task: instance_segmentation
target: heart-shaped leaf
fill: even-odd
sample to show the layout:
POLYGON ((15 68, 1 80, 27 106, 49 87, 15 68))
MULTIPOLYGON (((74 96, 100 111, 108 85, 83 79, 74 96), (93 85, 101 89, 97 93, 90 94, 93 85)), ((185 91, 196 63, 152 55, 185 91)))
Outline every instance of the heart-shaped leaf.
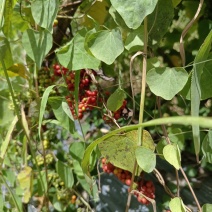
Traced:
POLYGON ((140 26, 146 16, 153 12, 154 9, 158 1, 159 0, 150 0, 152 1, 146 0, 131 0, 130 2, 125 0, 111 0, 111 2, 113 6, 123 18, 126 24, 129 28, 136 29, 140 26))
POLYGON ((87 45, 91 53, 98 59, 104 62, 109 65, 113 63, 118 56, 122 53, 124 49, 124 45, 123 45, 121 33, 119 29, 114 29, 112 30, 106 30, 97 32, 90 35, 89 35, 87 39, 86 37, 87 45))
POLYGON ((169 204, 170 210, 173 212, 186 212, 185 206, 184 205, 181 199, 182 198, 176 197, 172 199, 169 204))
POLYGON ((166 145, 163 149, 163 153, 165 160, 175 167, 178 171, 181 166, 181 157, 179 149, 177 145, 167 144, 169 145, 166 145))
POLYGON ((31 6, 32 15, 36 23, 40 26, 44 28, 45 28, 51 32, 52 30, 54 21, 56 17, 59 6, 59 1, 45 0, 34 0, 36 1, 32 1, 31 6))
POLYGON ((150 89, 155 95, 160 96, 163 98, 167 100, 171 100, 178 92, 182 90, 188 79, 188 75, 184 68, 179 68, 157 67, 159 68, 154 68, 147 72, 147 83, 150 88, 150 89))
POLYGON ((38 69, 40 68, 43 61, 43 60, 51 48, 52 46, 53 41, 52 40, 52 35, 46 30, 36 31, 31 29, 27 29, 23 34, 22 38, 22 42, 23 46, 26 51, 28 55, 36 64, 38 69))
POLYGON ((152 172, 156 165, 156 156, 151 149, 146 148, 146 147, 141 146, 137 148, 135 152, 136 157, 138 165, 139 165, 141 169, 148 173, 152 172))

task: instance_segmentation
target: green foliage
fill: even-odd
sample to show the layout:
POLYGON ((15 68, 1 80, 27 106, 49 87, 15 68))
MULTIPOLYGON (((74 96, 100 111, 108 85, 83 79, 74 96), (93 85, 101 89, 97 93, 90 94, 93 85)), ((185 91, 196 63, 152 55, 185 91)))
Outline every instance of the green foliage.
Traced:
POLYGON ((143 1, 137 0, 132 0, 130 4, 127 2, 123 0, 120 1, 116 0, 111 0, 111 2, 114 8, 116 9, 123 19, 128 27, 133 29, 137 29, 141 24, 146 16, 152 13, 157 3, 157 0, 150 1, 146 0, 141 0, 143 1))
POLYGON ((181 157, 179 149, 180 148, 176 145, 169 144, 167 145, 163 148, 163 154, 165 159, 178 170, 181 166, 181 157))
POLYGON ((29 57, 33 60, 34 60, 38 68, 41 68, 41 65, 44 59, 44 58, 51 48, 52 46, 52 36, 48 31, 44 30, 39 31, 35 31, 31 29, 27 29, 23 34, 22 41, 22 43, 29 57))
POLYGON ((167 68, 169 67, 164 68, 158 67, 159 68, 154 68, 147 72, 147 84, 149 85, 150 89, 155 95, 160 96, 165 99, 167 100, 171 100, 178 92, 182 90, 187 81, 188 77, 188 75, 184 68, 167 68))
POLYGON ((121 107, 124 100, 126 96, 124 90, 123 90, 119 88, 117 89, 116 89, 114 93, 110 95, 110 96, 107 101, 107 108, 112 111, 113 111, 113 112, 118 110, 121 107))
POLYGON ((87 45, 92 54, 98 59, 104 62, 109 65, 113 63, 118 56, 123 52, 124 48, 120 30, 117 27, 116 29, 110 30, 105 30, 94 33, 90 35, 86 38, 87 45))
POLYGON ((185 212, 186 210, 182 201, 179 197, 176 197, 172 199, 171 200, 169 204, 169 208, 170 206, 171 211, 176 212, 185 212))

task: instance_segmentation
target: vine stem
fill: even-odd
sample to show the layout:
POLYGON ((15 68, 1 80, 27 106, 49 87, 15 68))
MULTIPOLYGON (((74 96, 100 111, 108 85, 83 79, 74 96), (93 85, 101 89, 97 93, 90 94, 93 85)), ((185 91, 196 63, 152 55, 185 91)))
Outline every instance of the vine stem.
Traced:
MULTIPOLYGON (((143 122, 144 107, 145 101, 146 82, 147 63, 147 56, 146 58, 147 52, 148 38, 147 21, 147 17, 145 17, 144 22, 144 44, 143 55, 142 74, 141 94, 140 104, 139 117, 139 124, 142 124, 143 122)), ((125 212, 128 212, 130 207, 131 199, 132 195, 131 192, 135 175, 137 165, 137 161, 135 161, 134 165, 134 169, 132 175, 130 187, 130 191, 128 195, 127 203, 125 212)), ((143 127, 142 126, 138 128, 138 146, 142 146, 143 127)))

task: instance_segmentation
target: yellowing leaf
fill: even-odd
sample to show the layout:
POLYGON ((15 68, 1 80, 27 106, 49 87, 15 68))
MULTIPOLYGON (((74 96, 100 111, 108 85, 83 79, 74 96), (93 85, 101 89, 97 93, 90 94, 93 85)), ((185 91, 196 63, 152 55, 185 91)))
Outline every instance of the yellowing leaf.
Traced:
POLYGON ((24 169, 18 174, 17 178, 19 182, 20 186, 20 187, 23 191, 23 197, 22 199, 23 203, 28 203, 31 197, 32 191, 32 187, 33 175, 31 167, 27 166, 28 167, 24 167, 24 169))
POLYGON ((20 64, 16 63, 14 64, 10 67, 8 69, 8 74, 10 77, 19 76, 23 78, 28 79, 29 77, 29 73, 28 73, 26 68, 24 64, 20 64))

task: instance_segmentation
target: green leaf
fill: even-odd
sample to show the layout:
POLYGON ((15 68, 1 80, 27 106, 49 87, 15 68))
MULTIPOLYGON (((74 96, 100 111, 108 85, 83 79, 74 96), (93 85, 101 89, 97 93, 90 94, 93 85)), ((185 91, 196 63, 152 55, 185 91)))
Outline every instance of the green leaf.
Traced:
POLYGON ((39 137, 41 140, 41 133, 40 135, 41 131, 41 128, 43 117, 45 110, 48 99, 50 93, 56 85, 51 85, 53 86, 50 86, 44 91, 41 102, 40 109, 39 120, 38 125, 38 129, 39 137))
POLYGON ((111 3, 113 6, 118 12, 124 20, 126 24, 129 28, 136 29, 140 26, 146 16, 152 13, 156 5, 158 0, 150 0, 152 1, 146 0, 131 0, 130 3, 128 1, 124 0, 111 0, 111 3))
POLYGON ((208 79, 212 79, 212 51, 207 59, 207 60, 211 60, 206 62, 203 68, 203 70, 200 81, 201 94, 201 98, 202 100, 207 99, 211 97, 212 97, 212 85, 211 80, 208 79))
POLYGON ((202 150, 203 154, 205 157, 207 162, 212 163, 212 130, 210 129, 208 133, 205 137, 202 144, 202 150))
POLYGON ((183 0, 172 0, 173 6, 175 7, 183 0))
POLYGON ((126 97, 124 90, 123 90, 119 88, 115 90, 115 92, 111 94, 107 101, 107 108, 112 111, 113 111, 113 112, 118 110, 122 105, 124 100, 126 97))
POLYGON ((163 149, 163 153, 165 160, 175 167, 178 171, 181 166, 181 157, 179 149, 177 145, 167 144, 169 145, 166 145, 163 149))
MULTIPOLYGON (((5 2, 4 13, 4 24, 2 29, 4 34, 7 38, 12 38, 13 36, 12 27, 12 23, 13 9, 16 3, 16 0, 8 0, 5 2)), ((0 22, 2 21, 0 18, 0 22)))
POLYGON ((84 29, 77 33, 71 41, 64 46, 57 50, 56 53, 58 59, 61 65, 71 70, 79 70, 84 68, 97 69, 98 69, 100 65, 100 61, 91 55, 86 51, 84 46, 85 40, 86 30, 84 29))
POLYGON ((54 98, 54 102, 53 99, 53 97, 49 102, 53 110, 54 114, 56 118, 60 123, 60 127, 61 126, 65 129, 70 132, 73 132, 75 128, 74 127, 74 121, 73 117, 71 120, 70 117, 66 114, 68 113, 65 113, 67 112, 68 108, 64 109, 67 111, 66 112, 64 111, 63 107, 65 107, 62 105, 67 105, 59 98, 54 98))
POLYGON ((125 48, 130 52, 135 52, 141 50, 141 48, 144 44, 144 36, 143 38, 144 33, 144 29, 143 25, 137 29, 132 31, 128 34, 126 39, 125 42, 125 48))
POLYGON ((150 88, 150 89, 155 95, 160 96, 166 100, 170 100, 183 88, 186 83, 188 79, 188 75, 184 68, 179 68, 157 67, 159 68, 154 68, 147 72, 147 83, 150 88))
MULTIPOLYGON (((205 66, 205 62, 202 61, 204 61, 208 58, 210 50, 211 50, 212 36, 212 30, 211 30, 204 42, 200 48, 195 58, 193 68, 191 79, 191 115, 194 116, 199 116, 199 111, 201 96, 201 92, 200 81, 204 66, 205 66)), ((200 149, 200 135, 199 126, 197 125, 192 125, 192 129, 193 139, 195 149, 195 153, 197 157, 197 161, 200 149)))
POLYGON ((150 40, 152 45, 159 42, 168 30, 168 28, 170 25, 173 19, 174 15, 174 10, 172 2, 169 0, 158 0, 158 3, 153 13, 148 16, 148 24, 149 42, 150 40))
POLYGON ((33 172, 31 167, 27 166, 28 167, 24 167, 22 171, 18 174, 17 178, 19 182, 19 184, 24 193, 23 194, 22 202, 24 203, 28 203, 31 197, 32 193, 32 188, 33 176, 33 172))
POLYGON ((212 204, 204 204, 202 207, 202 212, 211 212, 212 210, 212 204))
POLYGON ((171 200, 169 204, 170 210, 173 212, 186 212, 186 210, 181 198, 177 197, 176 197, 172 199, 171 200))
POLYGON ((74 122, 74 119, 69 107, 67 103, 68 102, 62 102, 62 108, 65 113, 70 119, 70 120, 74 122))
POLYGON ((47 30, 35 31, 31 29, 27 29, 23 34, 22 38, 22 42, 23 46, 26 51, 28 55, 36 64, 38 69, 40 69, 42 63, 45 57, 51 48, 52 46, 53 41, 52 36, 47 30))
POLYGON ((86 38, 87 44, 88 47, 92 54, 98 59, 104 62, 109 65, 113 63, 118 56, 124 51, 124 47, 123 45, 122 38, 120 30, 116 28, 117 29, 109 30, 105 30, 94 33, 88 36, 88 38, 86 38))
POLYGON ((99 138, 94 141, 86 148, 82 162, 82 168, 86 178, 90 179, 89 171, 89 167, 90 157, 94 149, 97 145, 101 143, 105 140, 115 135, 119 134, 123 132, 135 130, 139 128, 140 127, 148 127, 158 125, 166 124, 170 124, 187 125, 198 124, 202 127, 207 128, 212 128, 212 120, 209 118, 202 117, 178 116, 173 117, 161 118, 155 119, 141 124, 126 126, 119 129, 114 130, 99 138))
POLYGON ((1 37, 0 35, 0 58, 2 63, 2 59, 4 61, 6 68, 8 68, 12 66, 14 62, 13 63, 13 58, 9 42, 8 41, 5 37, 1 37))
POLYGON ((141 146, 137 148, 135 152, 136 157, 138 165, 139 165, 142 170, 148 173, 152 172, 156 165, 156 155, 152 152, 153 151, 145 147, 141 146))
POLYGON ((82 159, 84 154, 85 148, 85 143, 83 142, 74 142, 70 144, 70 146, 69 150, 70 154, 72 157, 72 158, 76 159, 76 160, 81 162, 82 159))
POLYGON ((50 0, 34 0, 36 1, 32 1, 31 6, 32 15, 36 23, 43 28, 45 28, 49 31, 51 32, 53 28, 53 24, 56 17, 59 6, 59 2, 58 0, 54 1, 50 0))
POLYGON ((180 150, 184 150, 184 144, 185 140, 184 135, 181 129, 179 128, 170 127, 169 129, 168 127, 168 137, 169 137, 172 144, 178 145, 178 146, 180 150))
POLYGON ((15 126, 18 121, 18 120, 17 116, 15 116, 8 129, 8 131, 6 135, 5 140, 1 143, 0 154, 0 155, 1 160, 0 165, 1 163, 0 168, 2 164, 6 153, 9 145, 10 139, 11 141, 11 136, 15 126))
POLYGON ((64 183, 67 188, 72 188, 72 187, 74 183, 74 179, 73 175, 72 170, 71 168, 62 162, 58 160, 56 163, 56 168, 57 172, 59 175, 61 179, 64 183))
MULTIPOLYGON (((103 157, 106 157, 109 162, 118 167, 128 171, 133 172, 133 168, 132 164, 134 164, 136 158, 135 157, 135 149, 137 148, 138 142, 138 134, 137 130, 135 131, 131 131, 126 133, 122 135, 116 135, 112 136, 108 139, 102 140, 100 144, 98 144, 99 149, 103 157)), ((154 143, 152 139, 150 134, 146 131, 144 129, 143 133, 143 137, 142 142, 143 140, 143 146, 147 149, 148 149, 152 152, 154 147, 154 143)))

